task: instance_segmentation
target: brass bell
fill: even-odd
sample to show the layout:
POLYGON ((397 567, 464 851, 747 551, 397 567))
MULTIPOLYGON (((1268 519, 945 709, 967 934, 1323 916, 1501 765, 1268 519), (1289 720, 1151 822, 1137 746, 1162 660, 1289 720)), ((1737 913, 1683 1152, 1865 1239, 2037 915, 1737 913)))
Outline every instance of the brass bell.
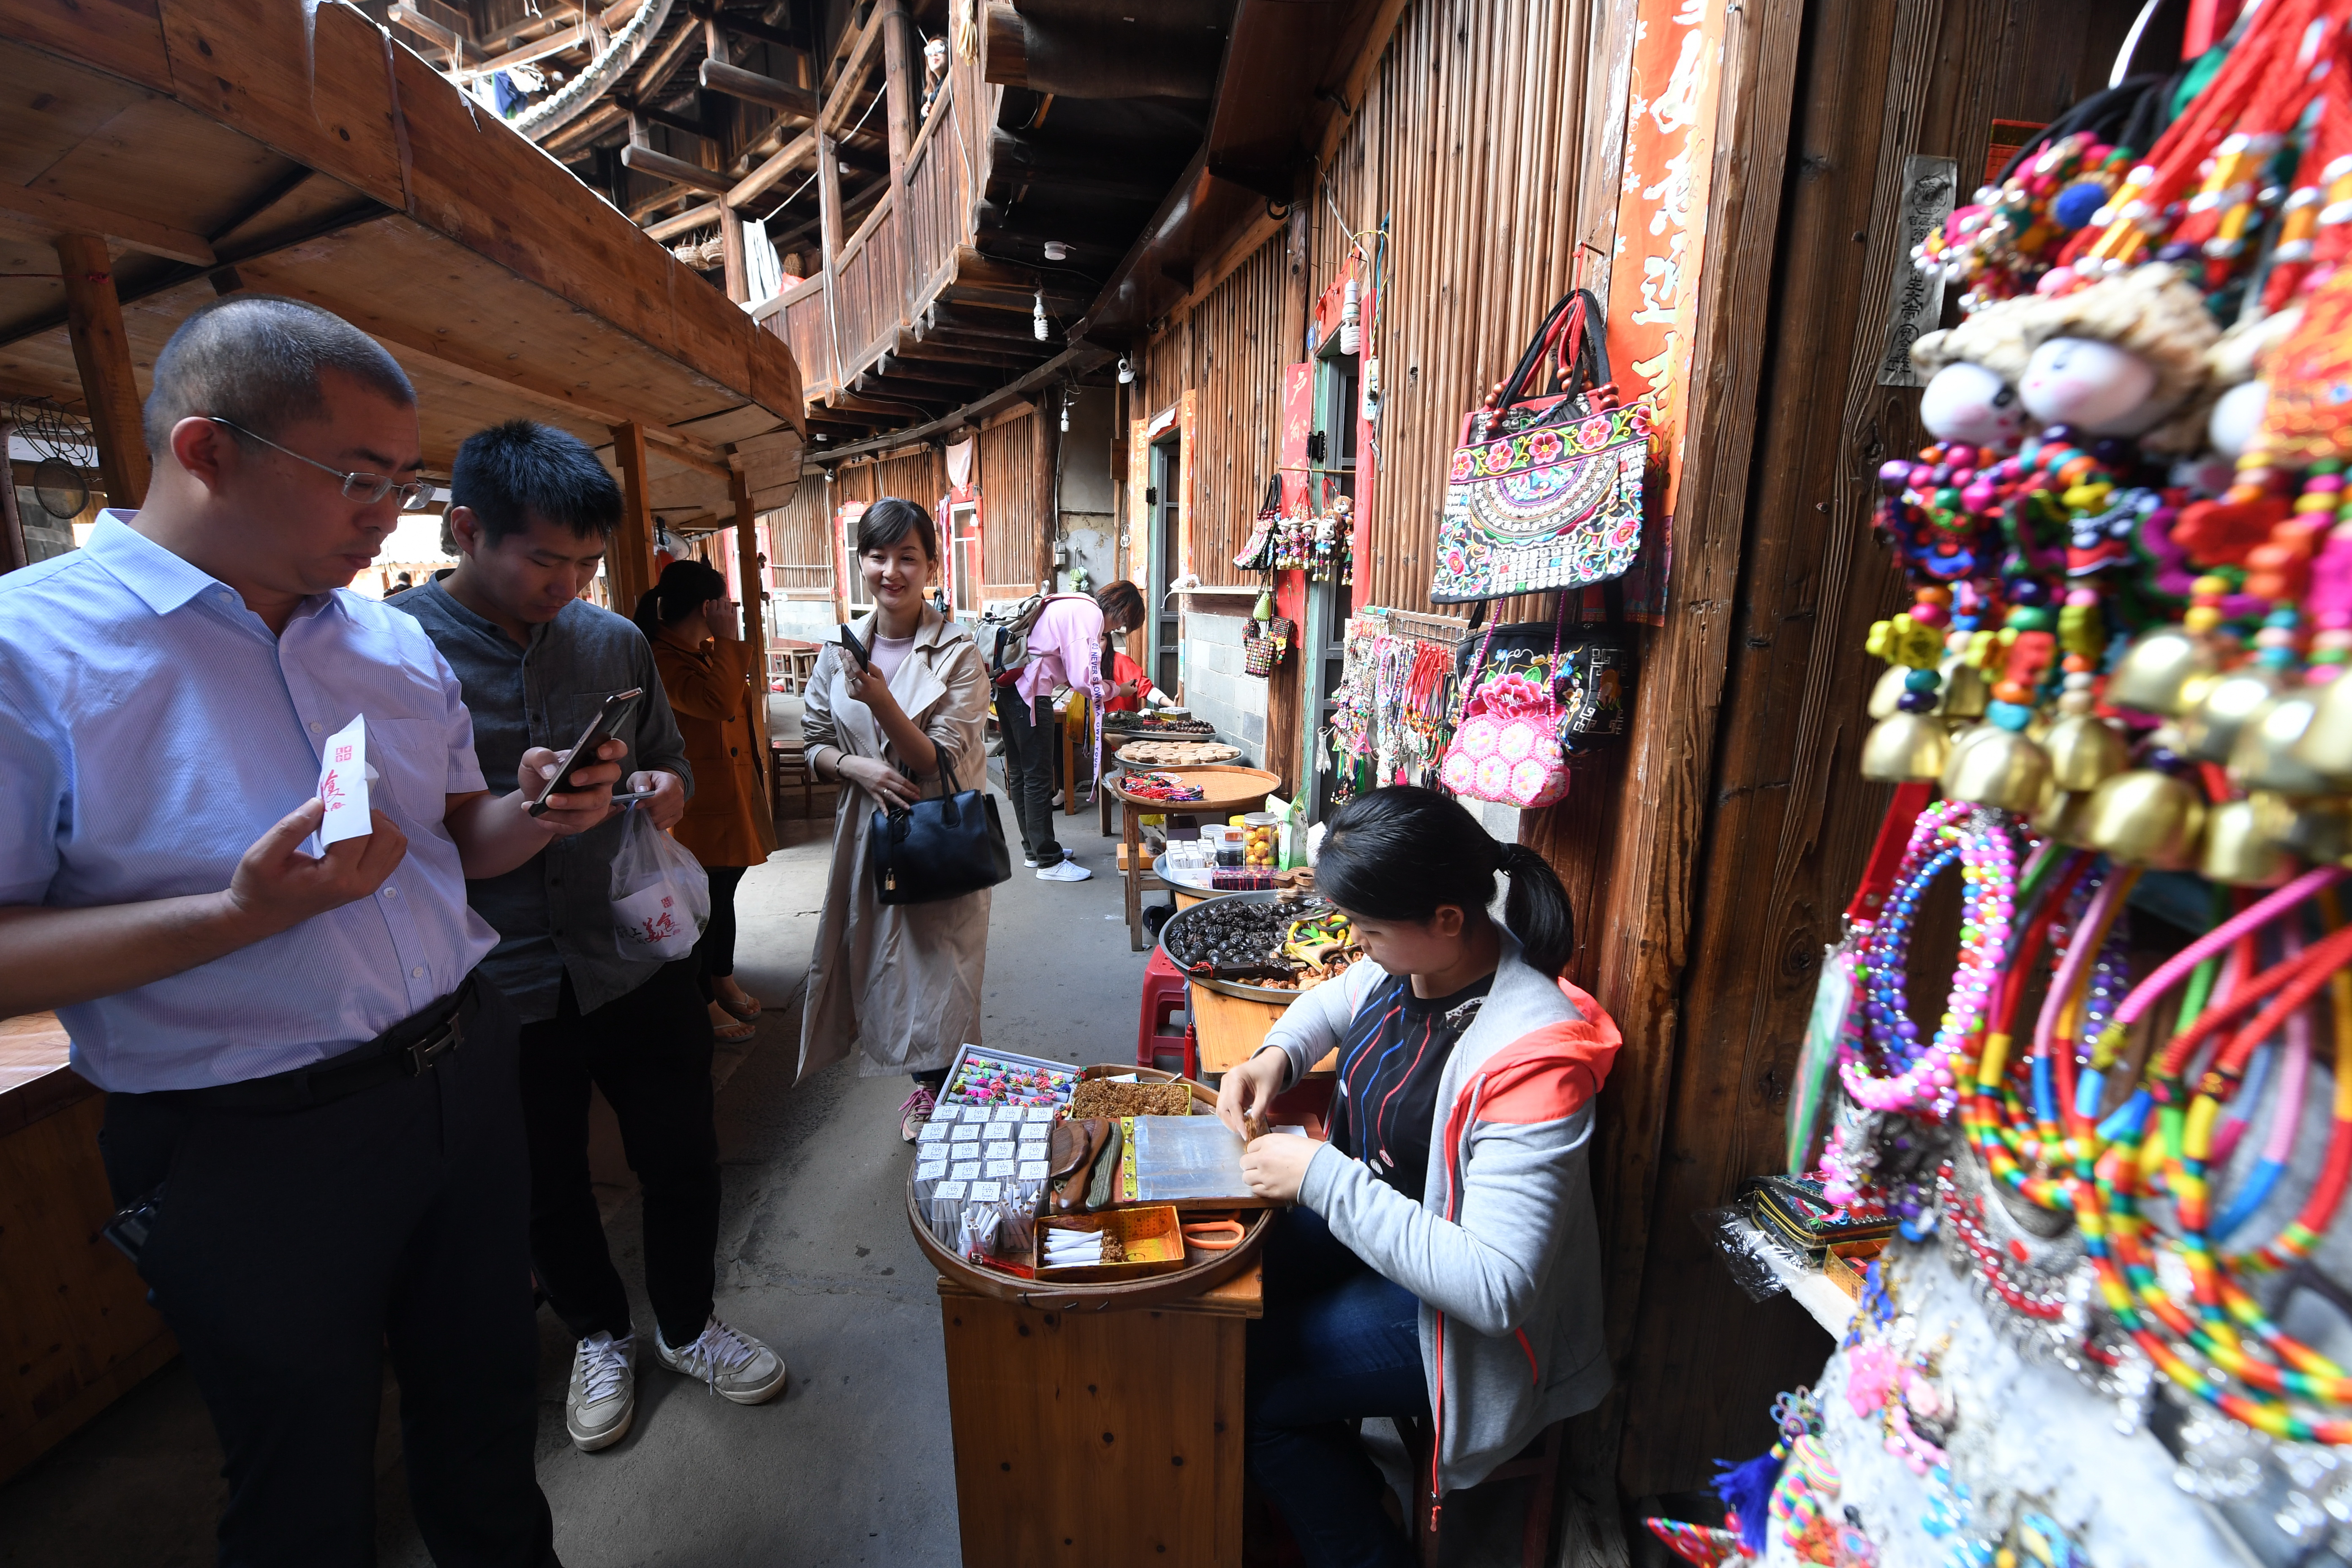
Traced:
POLYGON ((2202 795, 2191 784, 2153 769, 2135 769, 2110 777, 2094 793, 2084 825, 2086 845, 2123 863, 2183 870, 2193 865, 2206 812, 2202 795))
POLYGON ((1981 670, 1957 656, 1946 658, 1939 668, 1943 682, 1938 693, 1940 700, 1937 711, 1948 719, 1980 720, 1987 710, 1990 698, 1990 684, 1981 670))
POLYGON ((2337 797, 2278 804, 2286 813, 2286 820, 2278 837, 2283 847, 2312 864, 2342 863, 2352 852, 2352 807, 2337 797))
POLYGON ((2352 672, 2320 688, 2313 719, 2296 750, 2298 760, 2332 779, 2352 780, 2352 672))
POLYGON ((2241 728, 2229 757, 2228 771, 2232 780, 2246 789, 2301 796, 2328 793, 2329 779, 2302 760, 2295 750, 2307 732, 2316 711, 2315 695, 2300 689, 2290 691, 2263 707, 2241 728))
POLYGON ((2087 713, 2062 714, 2051 726, 2042 743, 2050 755, 2055 786, 2062 791, 2088 793, 2109 776, 2123 771, 2129 763, 2128 748, 2123 737, 2112 726, 2087 713))
POLYGON ((2056 791, 2053 794, 2042 810, 2032 818, 2032 826, 2037 836, 2074 847, 2087 847, 2084 835, 2093 793, 2056 791))
POLYGON ((1865 738, 1861 759, 1862 776, 1872 781, 1898 783, 1938 778, 1951 752, 1951 740, 1944 721, 1926 713, 1896 711, 1875 724, 1865 738))
POLYGON ((2265 666, 2249 665, 2229 672, 2209 685, 2194 706, 2180 715, 2186 754, 2201 762, 2227 763, 2241 729, 2265 704, 2279 694, 2284 681, 2277 671, 2265 666))
POLYGON ((2220 804, 2209 809, 2199 871, 2210 881, 2242 887, 2271 887, 2284 882, 2293 870, 2293 858, 2278 843, 2275 834, 2287 824, 2278 814, 2276 797, 2258 797, 2220 804))
POLYGON ((2053 789, 2050 757, 2039 744, 2023 735, 1988 723, 1964 736, 1955 746, 1939 779, 1939 791, 1945 797, 2029 816, 2039 810, 2053 789))
POLYGON ((1906 689, 1906 679, 1909 673, 1909 668, 1899 664, 1890 664, 1882 673, 1874 684, 1867 705, 1867 712, 1874 721, 1884 721, 1900 712, 1899 700, 1906 689))
POLYGON ((2136 637, 2109 678, 2105 699, 2112 705, 2160 715, 2174 715, 2182 711, 2183 686, 2192 676, 2213 669, 2213 657, 2208 645, 2180 626, 2155 628, 2136 637))

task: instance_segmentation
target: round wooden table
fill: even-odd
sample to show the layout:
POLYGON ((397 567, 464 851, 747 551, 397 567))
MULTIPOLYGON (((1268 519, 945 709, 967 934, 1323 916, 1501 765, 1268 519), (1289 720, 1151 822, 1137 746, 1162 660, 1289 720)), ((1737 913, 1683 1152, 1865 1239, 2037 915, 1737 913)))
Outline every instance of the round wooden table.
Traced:
POLYGON ((1118 868, 1122 878, 1124 909, 1130 933, 1131 952, 1142 952, 1149 946, 1141 921, 1141 896, 1147 882, 1153 888, 1167 886, 1151 873, 1141 853, 1139 817, 1144 815, 1192 815, 1220 820, 1233 814, 1261 809, 1266 796, 1281 788, 1281 776, 1268 771, 1231 764, 1208 764, 1193 767, 1159 768, 1148 771, 1177 776, 1203 789, 1203 799, 1194 802, 1167 802, 1129 795, 1124 791, 1125 770, 1105 777, 1103 789, 1121 805, 1122 837, 1118 868))

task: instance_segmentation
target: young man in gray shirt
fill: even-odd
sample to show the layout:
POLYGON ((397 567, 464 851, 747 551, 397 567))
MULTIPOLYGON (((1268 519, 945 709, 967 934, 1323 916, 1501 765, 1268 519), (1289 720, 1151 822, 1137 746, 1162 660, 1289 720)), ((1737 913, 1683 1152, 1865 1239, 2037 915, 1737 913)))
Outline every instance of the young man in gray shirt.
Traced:
MULTIPOLYGON (((521 1080, 532 1177, 530 1228, 533 1267, 555 1310, 579 1341, 567 1403, 567 1426, 577 1447, 593 1452, 619 1441, 633 1422, 635 1337, 625 1288, 611 1259, 589 1173, 587 1113, 592 1084, 613 1107, 643 1194, 646 1284, 656 1321, 656 1358, 739 1404, 759 1404, 783 1389, 787 1368, 772 1349, 720 1321, 712 1311, 719 1189, 710 1078, 713 1038, 692 955, 668 963, 623 956, 615 942, 609 879, 625 828, 619 816, 496 878, 468 883, 468 900, 501 938, 482 966, 522 1011, 521 1080)), ((579 598, 603 557, 624 505, 618 488, 584 443, 553 427, 517 420, 469 437, 455 462, 446 529, 461 562, 453 573, 387 601, 417 619, 462 683, 481 763, 504 778, 527 745, 570 746, 614 692, 641 690, 621 766, 654 826, 667 829, 682 816, 692 774, 648 645, 631 621, 579 598)))

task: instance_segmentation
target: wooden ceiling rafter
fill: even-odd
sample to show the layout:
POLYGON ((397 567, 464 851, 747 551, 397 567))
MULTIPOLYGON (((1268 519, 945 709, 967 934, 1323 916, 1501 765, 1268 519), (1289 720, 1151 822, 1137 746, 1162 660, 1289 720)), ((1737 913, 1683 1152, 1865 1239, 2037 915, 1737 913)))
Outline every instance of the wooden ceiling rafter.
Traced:
MULTIPOLYGON (((123 187, 106 157, 70 161, 65 129, 37 106, 0 105, 0 134, 26 133, 54 172, 21 202, 0 189, 0 226, 53 226, 146 245, 116 279, 142 367, 197 302, 242 289, 310 299, 375 335, 418 374, 429 447, 446 460, 456 441, 516 399, 579 431, 626 422, 642 429, 654 463, 648 478, 661 510, 709 510, 739 487, 777 504, 797 480, 805 416, 791 353, 703 282, 677 283, 681 267, 448 81, 347 4, 329 0, 307 26, 301 15, 201 8, 205 49, 193 47, 198 0, 155 0, 149 33, 35 0, 0 0, 0 34, 41 57, 57 81, 87 80, 97 102, 122 89, 98 85, 106 77, 133 84, 157 129, 182 114, 207 155, 168 181, 123 187), (463 322, 436 313, 436 299, 466 301, 481 318, 463 322), (97 222, 93 199, 138 210, 97 222)), ((0 328, 8 381, 53 398, 72 394, 77 368, 37 283, 16 283, 10 301, 24 315, 0 328)))

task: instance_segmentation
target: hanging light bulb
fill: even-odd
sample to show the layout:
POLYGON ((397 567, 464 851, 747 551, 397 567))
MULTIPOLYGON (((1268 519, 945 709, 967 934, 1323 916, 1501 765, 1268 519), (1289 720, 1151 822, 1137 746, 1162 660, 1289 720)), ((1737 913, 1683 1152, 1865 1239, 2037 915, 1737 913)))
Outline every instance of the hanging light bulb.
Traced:
POLYGON ((1033 329, 1035 339, 1041 342, 1048 340, 1048 324, 1043 300, 1042 286, 1035 292, 1033 309, 1033 329))
POLYGON ((1131 384, 1135 379, 1135 373, 1130 359, 1122 355, 1118 362, 1117 377, 1120 384, 1131 384))
POLYGON ((1059 427, 1062 433, 1066 434, 1070 426, 1070 414, 1071 394, 1066 389, 1061 404, 1059 427))
POLYGON ((1357 280, 1351 276, 1346 282, 1339 328, 1339 348, 1342 354, 1360 353, 1361 343, 1360 294, 1357 280))

